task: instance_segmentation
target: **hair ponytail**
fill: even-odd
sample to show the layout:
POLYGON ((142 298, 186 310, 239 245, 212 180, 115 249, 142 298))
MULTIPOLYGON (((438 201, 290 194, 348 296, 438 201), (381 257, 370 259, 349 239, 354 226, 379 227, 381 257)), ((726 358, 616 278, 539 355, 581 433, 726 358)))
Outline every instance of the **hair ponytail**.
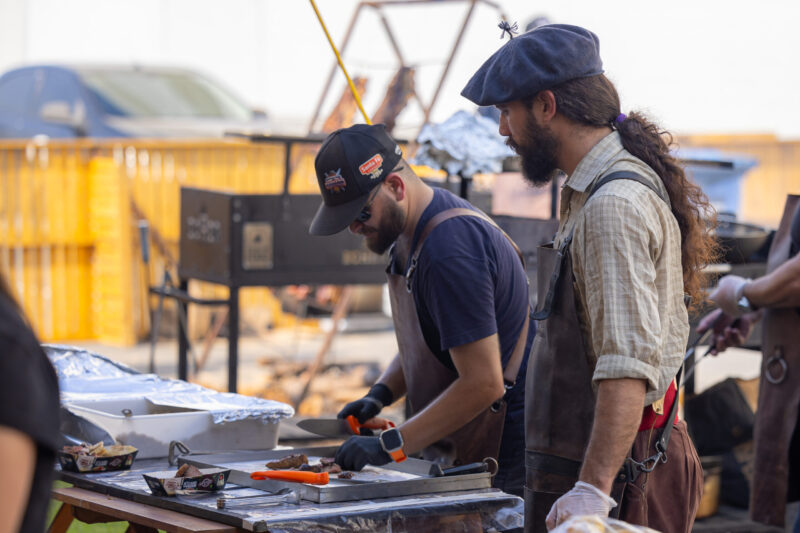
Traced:
POLYGON ((652 168, 662 180, 668 193, 672 211, 681 233, 681 257, 685 292, 691 297, 692 307, 696 307, 705 300, 701 270, 718 257, 718 246, 709 229, 715 225, 715 211, 700 187, 688 180, 680 162, 670 151, 673 141, 672 135, 660 129, 640 113, 631 111, 627 116, 621 114, 618 94, 613 85, 603 74, 571 80, 552 89, 556 102, 557 111, 574 122, 591 127, 610 127, 619 131, 623 148, 652 168))

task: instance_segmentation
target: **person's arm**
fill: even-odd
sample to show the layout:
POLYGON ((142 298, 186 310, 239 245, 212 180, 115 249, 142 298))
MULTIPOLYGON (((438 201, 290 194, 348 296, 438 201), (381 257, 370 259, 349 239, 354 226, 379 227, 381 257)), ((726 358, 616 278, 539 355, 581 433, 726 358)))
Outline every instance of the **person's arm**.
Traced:
MULTIPOLYGON (((505 394, 504 390, 497 334, 449 350, 459 375, 453 383, 424 409, 399 427, 403 440, 402 449, 405 455, 415 453, 462 427, 505 394)), ((362 436, 352 436, 336 451, 335 462, 347 470, 361 470, 365 464, 382 465, 393 460, 383 449, 378 437, 362 436)))
POLYGON ((579 478, 580 480, 590 484, 609 494, 614 480, 631 447, 641 421, 646 389, 646 381, 637 379, 610 379, 599 381, 598 385, 594 421, 590 439, 579 478))
POLYGON ((785 308, 800 307, 800 254, 797 254, 770 273, 747 283, 743 289, 743 295, 748 299, 752 306, 759 308, 785 308))
POLYGON ((417 452, 462 427, 504 395, 504 388, 498 335, 493 335, 449 350, 459 376, 446 390, 423 410, 400 426, 406 455, 417 452))
POLYGON ((387 386, 392 391, 394 402, 406 394, 406 385, 401 364, 401 357, 400 353, 397 353, 385 370, 376 383, 381 383, 387 386))
POLYGON ((4 426, 0 426, 0 469, 6 480, 13 480, 13 482, 0 483, 0 533, 10 533, 18 531, 28 503, 33 478, 36 455, 36 445, 30 437, 20 431, 4 426))
POLYGON ((572 516, 589 515, 607 516, 609 511, 618 503, 609 496, 620 467, 631 448, 639 426, 646 392, 646 380, 621 378, 603 380, 598 382, 594 421, 589 442, 578 481, 572 489, 557 500, 546 517, 547 530, 554 528, 572 516))

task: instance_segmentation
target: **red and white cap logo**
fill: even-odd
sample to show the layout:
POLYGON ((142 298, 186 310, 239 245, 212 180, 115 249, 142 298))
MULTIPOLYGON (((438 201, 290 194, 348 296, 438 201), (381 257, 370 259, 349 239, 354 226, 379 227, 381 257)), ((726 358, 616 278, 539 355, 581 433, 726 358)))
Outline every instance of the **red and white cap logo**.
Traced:
POLYGON ((379 178, 382 170, 383 160, 382 156, 379 154, 375 154, 369 159, 365 162, 359 166, 359 170, 362 175, 370 175, 371 179, 375 179, 379 178))

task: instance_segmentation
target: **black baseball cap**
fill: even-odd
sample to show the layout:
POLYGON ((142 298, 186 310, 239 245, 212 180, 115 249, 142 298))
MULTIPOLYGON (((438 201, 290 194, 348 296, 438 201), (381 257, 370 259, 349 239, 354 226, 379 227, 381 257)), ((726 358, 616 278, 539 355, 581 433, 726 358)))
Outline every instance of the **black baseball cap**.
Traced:
POLYGON ((388 176, 402 158, 402 152, 398 144, 388 135, 383 124, 371 125, 360 124, 341 129, 330 134, 323 143, 315 159, 315 168, 323 201, 310 225, 309 233, 313 235, 332 235, 345 229, 354 221, 366 203, 370 192, 388 176))

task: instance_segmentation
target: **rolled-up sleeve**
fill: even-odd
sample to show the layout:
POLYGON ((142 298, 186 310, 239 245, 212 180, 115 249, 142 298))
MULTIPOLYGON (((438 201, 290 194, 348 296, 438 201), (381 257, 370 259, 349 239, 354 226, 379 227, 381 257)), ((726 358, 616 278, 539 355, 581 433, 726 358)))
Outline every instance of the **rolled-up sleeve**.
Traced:
POLYGON ((581 221, 576 227, 572 246, 576 288, 585 302, 584 319, 593 354, 596 358, 593 381, 623 378, 646 379, 648 393, 660 388, 661 322, 659 310, 655 259, 660 249, 661 233, 653 228, 652 220, 630 199, 611 194, 597 194, 584 208, 581 221))

